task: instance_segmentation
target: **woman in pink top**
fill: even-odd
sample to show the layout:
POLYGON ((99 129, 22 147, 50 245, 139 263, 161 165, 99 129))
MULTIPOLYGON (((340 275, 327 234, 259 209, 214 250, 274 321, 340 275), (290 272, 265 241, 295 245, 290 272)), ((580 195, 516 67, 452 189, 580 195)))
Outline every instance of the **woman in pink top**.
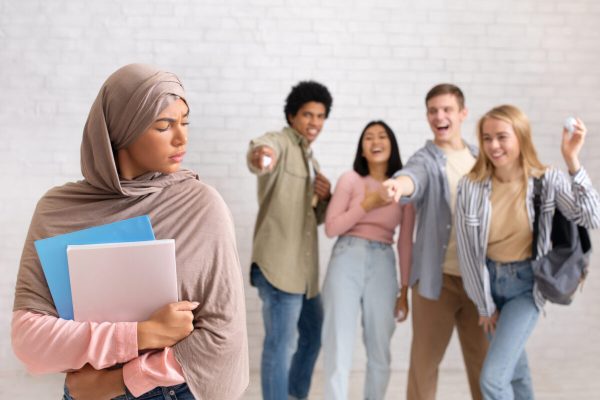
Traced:
POLYGON ((322 294, 324 307, 323 342, 324 365, 326 377, 325 399, 348 399, 348 381, 358 314, 362 311, 363 337, 368 359, 364 395, 365 399, 375 400, 384 398, 390 374, 390 341, 395 328, 395 320, 404 321, 408 313, 407 288, 411 258, 414 211, 411 205, 399 206, 388 197, 381 184, 402 167, 397 141, 391 128, 382 121, 372 121, 366 125, 359 140, 353 171, 346 172, 339 180, 327 211, 326 222, 326 234, 330 237, 339 236, 333 249, 325 280, 322 294), (393 247, 395 229, 399 224, 401 227, 397 243, 402 287, 398 298, 399 289, 393 247))
POLYGON ((240 397, 248 383, 248 356, 243 285, 231 216, 223 200, 214 189, 201 182, 195 172, 181 168, 188 142, 189 108, 181 82, 176 75, 143 64, 130 64, 114 72, 105 82, 92 106, 84 129, 81 150, 81 168, 84 179, 52 188, 39 201, 32 219, 21 259, 15 292, 12 327, 12 341, 14 352, 32 374, 67 372, 64 399, 72 400, 120 398, 167 399, 235 399, 240 397), (34 246, 36 240, 125 219, 149 214, 156 239, 174 239, 176 243, 177 285, 181 301, 164 306, 145 321, 135 322, 75 321, 59 318, 34 246))

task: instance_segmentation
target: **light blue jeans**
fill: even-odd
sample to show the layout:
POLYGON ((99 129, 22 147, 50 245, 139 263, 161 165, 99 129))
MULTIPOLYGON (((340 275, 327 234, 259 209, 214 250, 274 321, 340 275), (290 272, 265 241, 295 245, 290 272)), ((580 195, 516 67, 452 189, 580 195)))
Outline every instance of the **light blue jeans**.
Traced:
POLYGON ((373 400, 380 400, 384 398, 390 376, 390 341, 395 329, 394 306, 399 289, 397 279, 395 256, 392 247, 385 243, 347 236, 341 236, 333 248, 322 292, 324 309, 323 344, 324 367, 326 380, 324 398, 330 400, 346 400, 348 396, 348 384, 358 317, 362 311, 363 340, 366 348, 367 363, 364 393, 364 399, 373 400))
POLYGON ((499 318, 497 322, 495 334, 491 338, 490 344, 481 374, 480 381, 482 392, 485 399, 502 400, 516 399, 521 400, 534 398, 531 378, 525 348, 526 343, 535 326, 539 316, 539 311, 534 303, 533 294, 533 287, 534 279, 530 260, 508 263, 500 263, 490 260, 486 260, 490 278, 492 296, 499 312, 499 318))
POLYGON ((270 284, 257 266, 253 264, 251 270, 251 280, 253 285, 257 287, 262 303, 263 318, 265 334, 263 350, 261 360, 261 383, 263 400, 305 399, 308 395, 313 371, 321 345, 321 330, 323 318, 323 311, 320 295, 308 300, 305 295, 288 293, 280 290, 270 284))

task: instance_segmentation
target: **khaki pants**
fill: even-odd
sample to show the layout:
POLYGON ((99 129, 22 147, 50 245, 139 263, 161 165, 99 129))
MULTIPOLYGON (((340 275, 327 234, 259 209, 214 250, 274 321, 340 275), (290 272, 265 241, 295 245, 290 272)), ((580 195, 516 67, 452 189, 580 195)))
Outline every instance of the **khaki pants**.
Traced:
POLYGON ((441 293, 438 300, 430 300, 419 295, 417 285, 412 289, 412 313, 413 333, 408 381, 407 400, 434 400, 436 393, 439 367, 451 337, 454 327, 456 326, 467 372, 472 398, 477 400, 482 399, 479 383, 479 377, 486 354, 488 343, 482 328, 478 324, 479 316, 475 306, 468 297, 464 289, 461 277, 444 274, 441 293))

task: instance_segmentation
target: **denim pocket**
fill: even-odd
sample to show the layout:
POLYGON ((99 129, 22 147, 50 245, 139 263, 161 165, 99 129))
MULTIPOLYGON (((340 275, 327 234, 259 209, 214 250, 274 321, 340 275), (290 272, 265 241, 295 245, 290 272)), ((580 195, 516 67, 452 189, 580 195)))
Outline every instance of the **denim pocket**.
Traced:
POLYGON ((349 244, 348 245, 348 240, 343 238, 339 238, 336 242, 332 250, 332 257, 333 257, 337 256, 347 248, 349 244))
POLYGON ((527 266, 527 267, 520 268, 516 270, 516 275, 518 279, 524 282, 528 283, 533 282, 534 275, 531 266, 527 266))

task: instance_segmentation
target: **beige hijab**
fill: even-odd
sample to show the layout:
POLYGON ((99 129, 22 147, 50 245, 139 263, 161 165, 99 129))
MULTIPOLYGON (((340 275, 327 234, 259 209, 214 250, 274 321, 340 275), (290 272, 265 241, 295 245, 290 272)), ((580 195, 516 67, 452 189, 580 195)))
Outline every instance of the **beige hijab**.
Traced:
POLYGON ((145 214, 149 214, 157 240, 171 238, 176 240, 177 272, 180 300, 200 301, 200 305, 194 312, 194 332, 174 346, 176 358, 181 365, 188 384, 196 399, 238 399, 248 385, 249 371, 243 283, 231 215, 220 195, 212 188, 200 182, 195 173, 184 169, 172 174, 149 173, 130 181, 119 178, 114 155, 117 150, 126 147, 151 125, 163 109, 178 98, 185 99, 182 85, 175 75, 145 65, 133 64, 119 69, 106 80, 93 104, 85 126, 81 150, 81 166, 84 180, 53 188, 38 202, 29 230, 23 251, 18 276, 13 310, 27 310, 58 316, 33 244, 35 240, 145 214))

